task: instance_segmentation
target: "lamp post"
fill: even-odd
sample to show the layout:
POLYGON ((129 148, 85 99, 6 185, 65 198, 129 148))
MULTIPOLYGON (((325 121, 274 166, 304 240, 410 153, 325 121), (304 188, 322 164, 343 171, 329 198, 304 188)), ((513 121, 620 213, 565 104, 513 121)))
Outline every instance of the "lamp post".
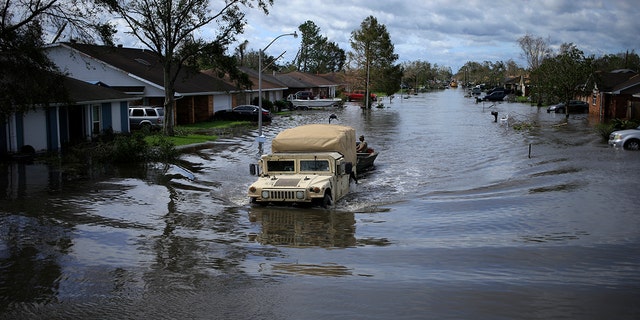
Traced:
POLYGON ((257 138, 259 145, 259 153, 262 154, 262 148, 264 141, 265 143, 265 138, 262 131, 262 92, 262 66, 263 52, 267 50, 276 40, 284 36, 294 36, 294 38, 297 38, 297 32, 282 34, 273 39, 268 45, 259 51, 259 55, 258 82, 258 90, 259 96, 258 105, 259 109, 258 116, 258 138, 257 138))

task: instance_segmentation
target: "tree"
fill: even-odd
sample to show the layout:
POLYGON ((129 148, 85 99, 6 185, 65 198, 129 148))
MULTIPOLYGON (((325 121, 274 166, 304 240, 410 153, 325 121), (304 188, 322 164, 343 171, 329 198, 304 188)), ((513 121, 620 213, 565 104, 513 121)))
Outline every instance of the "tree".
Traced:
POLYGON ((403 81, 407 83, 410 86, 417 90, 421 87, 426 87, 429 80, 433 80, 435 72, 429 62, 423 61, 417 60, 419 61, 412 61, 406 62, 402 64, 403 74, 403 81))
POLYGON ((637 72, 640 71, 640 57, 632 49, 630 53, 629 51, 615 54, 607 54, 599 58, 594 61, 597 70, 602 71, 609 72, 618 69, 629 69, 633 70, 637 72))
POLYGON ((505 63, 506 72, 506 76, 520 76, 525 74, 525 70, 518 65, 514 60, 510 59, 505 63))
POLYGON ((544 60, 552 54, 552 51, 547 41, 540 37, 537 37, 527 34, 517 40, 523 52, 523 55, 528 64, 529 72, 531 72, 531 82, 533 85, 533 90, 532 94, 534 94, 538 102, 538 106, 542 106, 542 100, 545 92, 540 90, 544 87, 540 82, 540 79, 536 78, 537 74, 535 71, 540 67, 544 60))
POLYGON ((376 80, 376 87, 377 91, 384 92, 388 96, 395 94, 400 88, 400 82, 403 76, 403 69, 400 64, 395 64, 382 69, 380 78, 376 80))
POLYGON ((123 19, 128 27, 131 34, 158 56, 158 60, 162 64, 164 75, 165 111, 164 134, 173 135, 174 118, 175 84, 180 70, 190 62, 190 64, 204 63, 208 65, 234 72, 236 60, 225 56, 224 52, 230 43, 234 41, 237 34, 242 33, 246 22, 241 7, 253 8, 257 5, 264 13, 268 15, 268 6, 272 5, 273 0, 235 0, 219 1, 217 9, 210 9, 216 6, 209 0, 184 0, 180 1, 164 0, 98 0, 123 19), (214 22, 218 25, 219 29, 212 40, 206 41, 198 37, 198 32, 203 28, 214 22))
POLYGON ((336 72, 342 70, 346 59, 346 55, 344 50, 340 49, 336 43, 328 41, 326 37, 320 35, 320 28, 311 21, 307 21, 298 27, 302 37, 301 46, 297 56, 296 63, 298 70, 303 72, 320 73, 336 72))
MULTIPOLYGON (((283 66, 278 63, 278 58, 271 55, 266 55, 263 51, 263 66, 262 64, 263 71, 272 71, 279 72, 282 70, 283 66)), ((243 61, 241 65, 258 71, 259 65, 259 51, 251 50, 244 55, 243 61)))
POLYGON ((96 9, 88 3, 77 1, 50 0, 46 1, 32 0, 22 1, 3 1, 0 5, 0 71, 0 122, 4 121, 9 116, 16 112, 27 112, 32 107, 38 104, 43 105, 55 102, 65 102, 67 96, 61 81, 62 75, 48 58, 43 50, 45 43, 45 34, 53 34, 53 42, 64 35, 81 39, 92 40, 98 37, 105 42, 109 42, 113 33, 113 27, 107 24, 100 24, 96 9))
POLYGON ((444 82, 448 83, 448 82, 452 77, 453 76, 451 68, 446 66, 440 66, 436 64, 435 63, 433 68, 436 70, 436 79, 442 82, 444 82))
POLYGON ((527 62, 529 67, 530 71, 537 69, 541 65, 545 58, 551 55, 552 51, 547 41, 540 37, 535 37, 529 34, 527 34, 517 40, 523 52, 523 55, 527 62))
POLYGON ((502 61, 497 61, 494 63, 486 61, 484 63, 488 72, 488 80, 487 82, 493 86, 498 86, 502 85, 505 77, 506 71, 506 67, 502 61))
MULTIPOLYGON (((543 87, 544 91, 558 98, 568 106, 571 99, 574 99, 576 95, 589 92, 590 88, 585 87, 589 78, 593 73, 593 57, 585 57, 583 52, 571 43, 566 43, 561 46, 559 54, 553 57, 546 58, 542 64, 534 71, 534 75, 541 80, 538 85, 543 87)), ((569 116, 569 107, 565 108, 567 119, 569 116)))
POLYGON ((245 66, 245 58, 246 52, 249 42, 248 40, 244 40, 235 50, 235 54, 240 66, 245 66))
POLYGON ((352 31, 350 43, 353 50, 348 54, 351 66, 359 76, 361 86, 366 89, 366 93, 365 107, 369 107, 369 93, 371 89, 387 92, 396 92, 400 87, 400 83, 402 75, 400 66, 394 65, 399 56, 394 53, 394 46, 386 29, 386 26, 378 24, 377 19, 372 16, 368 16, 361 24, 360 29, 352 31), (384 78, 387 76, 393 76, 393 78, 384 78))
POLYGON ((467 81, 473 84, 480 84, 484 82, 486 71, 483 66, 479 63, 474 61, 467 61, 460 69, 466 71, 467 75, 467 81))

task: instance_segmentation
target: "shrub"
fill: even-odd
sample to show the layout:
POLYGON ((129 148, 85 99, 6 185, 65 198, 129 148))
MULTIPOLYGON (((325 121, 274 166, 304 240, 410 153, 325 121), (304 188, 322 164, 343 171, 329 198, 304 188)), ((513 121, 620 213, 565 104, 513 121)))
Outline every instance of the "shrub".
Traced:
MULTIPOLYGON (((273 102, 267 99, 262 99, 262 108, 265 109, 272 111, 274 106, 273 102)), ((253 105, 258 106, 259 102, 259 98, 255 96, 252 102, 253 105)))
POLYGON ((618 130, 622 130, 634 128, 638 127, 638 122, 631 120, 626 120, 615 118, 611 122, 607 123, 601 123, 596 125, 595 128, 596 133, 601 137, 603 141, 607 141, 611 133, 618 130))
POLYGON ((287 109, 291 107, 291 102, 284 99, 279 100, 275 101, 274 105, 277 109, 277 112, 279 112, 283 110, 283 109, 287 109))
POLYGON ((114 140, 111 148, 107 147, 111 152, 111 162, 120 163, 126 163, 139 162, 147 160, 150 149, 149 146, 144 139, 144 135, 138 132, 137 132, 130 136, 118 135, 114 140))
POLYGON ((611 133, 616 130, 615 127, 612 123, 600 123, 596 125, 594 130, 595 130, 598 135, 600 135, 600 136, 603 141, 607 141, 611 133))
POLYGON ((180 152, 176 149, 174 143, 164 135, 159 135, 154 141, 151 146, 150 151, 148 156, 148 160, 152 161, 165 162, 170 162, 176 160, 179 156, 180 152))
POLYGON ((616 130, 620 130, 636 128, 638 125, 637 121, 631 120, 616 119, 618 118, 612 120, 612 123, 615 129, 616 130))

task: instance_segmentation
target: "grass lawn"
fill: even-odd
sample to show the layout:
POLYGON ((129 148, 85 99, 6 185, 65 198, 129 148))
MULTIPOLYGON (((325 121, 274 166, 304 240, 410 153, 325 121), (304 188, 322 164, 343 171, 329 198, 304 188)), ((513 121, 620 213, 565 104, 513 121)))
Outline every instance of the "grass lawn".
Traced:
POLYGON ((161 139, 166 139, 173 143, 176 146, 180 146, 207 142, 217 140, 220 134, 228 134, 235 131, 252 128, 253 124, 251 122, 243 121, 213 121, 209 122, 204 122, 186 125, 181 125, 174 128, 175 135, 170 137, 166 136, 162 136, 158 134, 145 136, 145 140, 150 144, 153 144, 161 139))
POLYGON ((174 146, 180 146, 192 144, 202 143, 212 141, 214 141, 219 137, 215 135, 193 135, 181 136, 166 137, 162 137, 159 135, 154 135, 146 136, 145 139, 149 144, 155 144, 157 141, 164 138, 172 142, 174 146))

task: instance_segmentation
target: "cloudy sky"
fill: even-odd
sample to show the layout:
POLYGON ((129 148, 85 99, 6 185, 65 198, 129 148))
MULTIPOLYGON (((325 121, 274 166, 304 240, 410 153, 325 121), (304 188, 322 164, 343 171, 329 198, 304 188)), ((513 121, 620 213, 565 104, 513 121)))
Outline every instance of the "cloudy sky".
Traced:
MULTIPOLYGON (((373 16, 387 28, 400 62, 421 60, 451 68, 454 73, 468 61, 505 61, 512 59, 521 66, 526 67, 517 39, 527 34, 548 39, 554 49, 563 43, 572 42, 587 54, 599 55, 634 50, 640 54, 640 6, 636 0, 494 0, 490 1, 442 0, 275 0, 268 16, 256 9, 247 11, 248 24, 244 34, 239 36, 240 41, 248 40, 250 51, 263 48, 279 35, 296 31, 299 25, 308 20, 313 21, 320 29, 320 33, 346 51, 352 50, 349 43, 352 31, 359 29, 362 21, 369 16, 373 16)), ((300 38, 281 37, 266 50, 267 55, 277 56, 286 51, 282 61, 291 61, 299 48, 300 38)))

